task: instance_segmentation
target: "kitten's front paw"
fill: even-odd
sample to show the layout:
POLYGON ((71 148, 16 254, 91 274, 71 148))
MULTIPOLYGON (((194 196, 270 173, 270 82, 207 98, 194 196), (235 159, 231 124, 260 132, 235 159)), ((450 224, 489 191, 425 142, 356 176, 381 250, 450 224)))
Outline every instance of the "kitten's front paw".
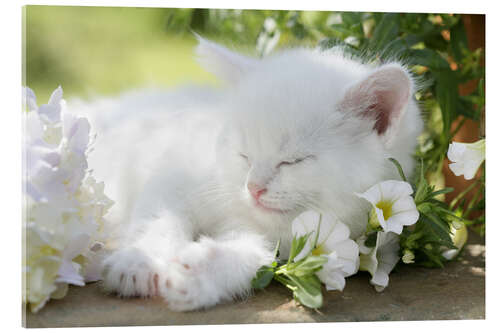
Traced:
POLYGON ((116 251, 104 260, 102 273, 103 279, 103 287, 106 292, 115 292, 122 296, 128 297, 133 296, 150 297, 158 294, 159 269, 157 268, 152 259, 140 250, 133 247, 129 247, 116 251))
POLYGON ((159 286, 159 293, 165 300, 168 304, 169 308, 175 311, 188 311, 212 306, 224 299, 229 298, 225 293, 218 285, 217 276, 215 258, 215 250, 209 246, 202 246, 199 244, 194 244, 185 250, 175 259, 169 262, 166 269, 160 277, 159 286))

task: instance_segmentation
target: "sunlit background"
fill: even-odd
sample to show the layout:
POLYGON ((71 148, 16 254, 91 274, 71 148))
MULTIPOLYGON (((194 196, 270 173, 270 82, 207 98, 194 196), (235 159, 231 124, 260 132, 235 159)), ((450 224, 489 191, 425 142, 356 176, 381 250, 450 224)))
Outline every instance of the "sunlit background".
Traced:
MULTIPOLYGON (((184 9, 104 7, 27 6, 25 9, 25 62, 26 84, 35 91, 41 102, 45 102, 53 89, 59 85, 63 85, 65 97, 88 97, 98 94, 115 94, 126 89, 155 85, 172 86, 188 82, 215 82, 214 78, 196 63, 193 52, 196 42, 193 31, 248 53, 259 56, 270 50, 269 45, 274 46, 265 30, 277 22, 265 18, 282 17, 291 20, 299 18, 299 12, 279 11, 184 9)), ((313 36, 301 35, 300 25, 296 24, 292 31, 274 35, 276 42, 291 44, 313 44, 313 36)), ((301 12, 300 17, 312 24, 320 17, 332 14, 328 12, 301 12)))
POLYGON ((87 97, 96 94, 114 94, 120 91, 146 85, 174 85, 188 81, 206 82, 214 79, 196 64, 193 57, 193 48, 196 44, 194 36, 179 29, 168 28, 168 20, 172 10, 165 9, 133 8, 28 6, 25 13, 26 31, 26 84, 35 91, 41 102, 45 102, 53 89, 62 84, 66 97, 76 96, 87 97))

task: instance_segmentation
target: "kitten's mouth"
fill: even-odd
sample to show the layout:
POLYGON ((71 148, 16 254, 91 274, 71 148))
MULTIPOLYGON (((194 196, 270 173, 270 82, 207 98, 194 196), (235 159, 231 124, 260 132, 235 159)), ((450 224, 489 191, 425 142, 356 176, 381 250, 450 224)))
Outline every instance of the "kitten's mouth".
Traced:
POLYGON ((290 211, 287 209, 280 209, 266 206, 259 201, 257 200, 253 200, 254 203, 256 207, 267 212, 275 213, 280 214, 284 214, 290 211))

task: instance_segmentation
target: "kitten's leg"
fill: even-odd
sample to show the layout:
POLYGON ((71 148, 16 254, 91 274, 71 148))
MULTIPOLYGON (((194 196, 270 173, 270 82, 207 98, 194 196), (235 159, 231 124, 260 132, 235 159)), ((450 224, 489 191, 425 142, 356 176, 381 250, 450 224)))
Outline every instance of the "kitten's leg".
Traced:
POLYGON ((121 247, 103 261, 103 287, 106 292, 115 292, 122 296, 139 296, 146 297, 158 295, 158 282, 166 270, 165 266, 168 260, 174 257, 177 250, 192 241, 192 228, 187 219, 182 215, 167 211, 163 211, 160 216, 148 219, 136 220, 128 233, 129 237, 124 242, 121 247))
POLYGON ((169 305, 172 310, 185 311, 212 306, 220 302, 248 294, 251 289, 251 281, 258 269, 263 265, 272 263, 273 257, 273 245, 266 241, 263 236, 252 233, 241 232, 233 232, 214 238, 202 237, 196 242, 192 242, 185 247, 174 260, 169 262, 163 279, 159 280, 159 292, 169 305))

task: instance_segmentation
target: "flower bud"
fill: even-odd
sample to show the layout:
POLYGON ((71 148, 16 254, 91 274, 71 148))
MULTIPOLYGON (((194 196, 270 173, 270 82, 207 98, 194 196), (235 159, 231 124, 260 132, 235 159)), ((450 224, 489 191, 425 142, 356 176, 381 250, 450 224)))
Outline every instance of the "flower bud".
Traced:
POLYGON ((463 222, 459 221, 453 221, 452 224, 453 228, 457 230, 459 230, 464 226, 463 222))
POLYGON ((411 250, 407 249, 405 249, 404 252, 402 259, 403 263, 408 264, 414 263, 415 256, 413 252, 411 250))
POLYGON ((371 229, 375 230, 380 227, 380 222, 376 213, 376 212, 375 208, 372 208, 369 217, 369 227, 371 227, 371 229))

